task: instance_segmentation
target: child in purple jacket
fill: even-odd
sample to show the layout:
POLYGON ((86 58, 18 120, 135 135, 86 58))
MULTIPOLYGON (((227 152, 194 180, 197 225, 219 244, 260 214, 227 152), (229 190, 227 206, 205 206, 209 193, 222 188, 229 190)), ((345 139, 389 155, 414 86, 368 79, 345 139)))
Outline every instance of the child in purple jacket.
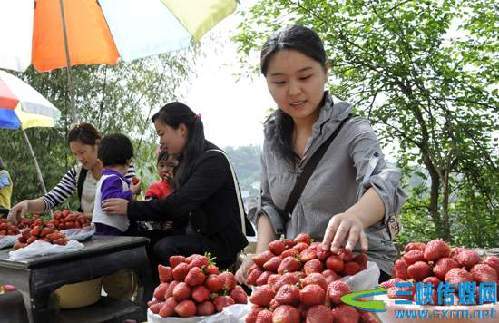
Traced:
POLYGON ((124 176, 127 172, 129 166, 133 155, 133 149, 132 144, 128 137, 122 134, 116 133, 104 137, 100 144, 98 152, 98 157, 102 162, 104 168, 102 172, 102 176, 97 184, 93 212, 93 217, 92 221, 96 229, 96 235, 110 235, 114 236, 123 235, 129 226, 129 221, 126 216, 107 214, 102 209, 102 201, 111 198, 121 198, 131 201, 134 193, 139 191, 140 187, 140 182, 134 185, 127 180, 124 176))

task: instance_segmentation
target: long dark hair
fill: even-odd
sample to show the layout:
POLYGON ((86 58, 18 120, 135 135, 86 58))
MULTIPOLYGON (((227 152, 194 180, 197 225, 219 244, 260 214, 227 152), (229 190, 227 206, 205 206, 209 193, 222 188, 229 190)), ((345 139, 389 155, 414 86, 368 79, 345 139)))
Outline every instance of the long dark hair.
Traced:
MULTIPOLYGON (((326 69, 327 67, 327 56, 322 42, 318 34, 309 28, 299 25, 291 25, 281 29, 274 34, 266 41, 261 50, 260 59, 260 70, 263 75, 267 77, 269 62, 273 56, 282 50, 294 50, 309 57, 319 63, 326 69)), ((294 151, 292 141, 292 136, 294 128, 294 123, 291 117, 279 109, 267 119, 267 124, 265 136, 270 141, 272 149, 293 167, 299 160, 298 156, 294 151)))
POLYGON ((180 124, 184 124, 188 130, 188 135, 186 145, 183 151, 178 158, 179 164, 175 172, 174 177, 173 185, 175 189, 180 188, 187 180, 191 173, 194 163, 203 152, 205 147, 205 140, 203 126, 200 116, 196 114, 185 104, 177 102, 167 104, 160 109, 160 111, 152 116, 152 122, 159 121, 177 130, 180 124))

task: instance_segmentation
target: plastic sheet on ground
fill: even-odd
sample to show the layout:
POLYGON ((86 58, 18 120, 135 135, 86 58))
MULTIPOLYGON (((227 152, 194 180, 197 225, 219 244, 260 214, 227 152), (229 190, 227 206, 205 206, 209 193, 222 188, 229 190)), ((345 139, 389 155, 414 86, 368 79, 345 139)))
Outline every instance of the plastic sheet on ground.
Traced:
POLYGON ((95 231, 95 227, 92 223, 92 225, 79 229, 74 229, 60 230, 64 233, 68 240, 71 240, 84 241, 90 238, 94 235, 95 231))
POLYGON ((9 259, 17 261, 22 260, 43 256, 50 255, 66 253, 75 251, 80 250, 84 248, 83 244, 75 240, 69 240, 66 245, 60 245, 52 244, 46 241, 42 240, 37 240, 25 247, 14 251, 9 251, 9 259))
POLYGON ((250 306, 247 304, 234 304, 223 309, 222 312, 209 316, 204 316, 187 318, 183 318, 173 317, 163 318, 157 314, 153 314, 149 308, 147 312, 148 323, 213 323, 217 322, 222 323, 237 323, 244 322, 244 317, 248 314, 250 310, 250 306))
POLYGON ((18 235, 12 235, 0 236, 0 250, 6 248, 8 248, 13 247, 18 237, 20 237, 19 233, 18 235))

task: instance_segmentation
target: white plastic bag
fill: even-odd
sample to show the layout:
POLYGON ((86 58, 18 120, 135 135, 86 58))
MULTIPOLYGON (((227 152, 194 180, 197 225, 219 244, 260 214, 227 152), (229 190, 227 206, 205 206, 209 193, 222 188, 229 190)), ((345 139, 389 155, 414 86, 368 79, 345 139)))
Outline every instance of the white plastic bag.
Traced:
POLYGON ((90 238, 94 235, 95 231, 95 227, 94 224, 90 224, 92 225, 79 229, 72 229, 62 230, 60 231, 64 233, 68 240, 71 240, 84 241, 90 238))
POLYGON ((46 241, 42 240, 37 240, 25 247, 14 251, 9 251, 9 259, 17 261, 36 257, 41 256, 57 254, 66 253, 83 249, 85 245, 75 240, 69 240, 66 245, 60 245, 52 244, 46 241))
POLYGON ((380 271, 376 263, 377 262, 368 261, 367 268, 363 270, 352 276, 347 276, 340 279, 344 281, 351 287, 352 291, 358 291, 362 290, 373 289, 378 286, 378 280, 380 275, 380 271))
POLYGON ((173 317, 163 318, 157 314, 153 314, 148 308, 147 315, 148 319, 148 323, 213 323, 217 322, 228 323, 238 323, 244 321, 244 317, 248 314, 250 310, 250 306, 247 304, 234 304, 223 309, 222 312, 209 316, 204 316, 187 318, 183 318, 173 317))
POLYGON ((0 250, 6 248, 14 246, 14 245, 16 241, 20 235, 7 235, 5 236, 1 236, 0 239, 0 250))

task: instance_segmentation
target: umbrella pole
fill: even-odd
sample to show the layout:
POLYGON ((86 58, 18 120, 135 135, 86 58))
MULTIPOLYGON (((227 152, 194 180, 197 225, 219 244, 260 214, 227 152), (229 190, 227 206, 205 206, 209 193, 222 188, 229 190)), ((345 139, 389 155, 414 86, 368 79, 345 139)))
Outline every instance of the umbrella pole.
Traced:
POLYGON ((72 123, 78 122, 78 117, 74 101, 74 89, 71 77, 71 72, 70 70, 71 66, 69 50, 68 44, 66 24, 65 23, 64 4, 64 0, 60 0, 60 4, 62 24, 63 30, 64 40, 64 44, 66 63, 66 68, 68 83, 68 88, 70 100, 71 119, 72 123))
POLYGON ((34 161, 35 167, 37 174, 38 180, 43 190, 44 195, 45 194, 47 193, 44 182, 41 170, 40 169, 31 144, 27 135, 24 129, 22 128, 21 128, 25 141, 28 146, 29 150, 34 161))

